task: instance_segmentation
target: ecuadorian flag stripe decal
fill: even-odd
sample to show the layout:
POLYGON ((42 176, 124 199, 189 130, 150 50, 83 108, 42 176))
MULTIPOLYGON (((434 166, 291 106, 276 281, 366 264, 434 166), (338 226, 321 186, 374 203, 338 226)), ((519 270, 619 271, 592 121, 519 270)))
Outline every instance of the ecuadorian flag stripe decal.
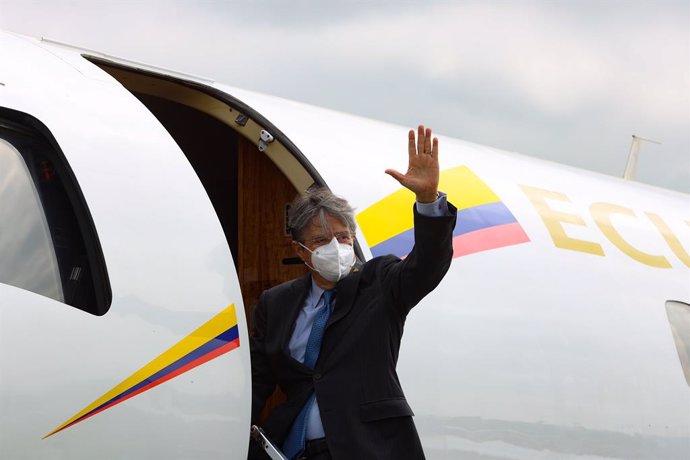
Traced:
MULTIPOLYGON (((447 193, 448 199, 458 207, 458 219, 453 234, 454 258, 469 254, 530 241, 528 237, 515 217, 495 193, 477 176, 468 167, 464 166, 441 172, 439 189, 447 193)), ((406 189, 400 189, 358 214, 357 219, 372 252, 373 256, 392 254, 403 257, 409 253, 414 243, 413 217, 410 209, 415 200, 414 194, 406 189)))
POLYGON ((44 439, 57 433, 124 401, 165 382, 219 356, 239 347, 239 337, 236 313, 234 304, 230 306, 146 365, 45 436, 44 439))

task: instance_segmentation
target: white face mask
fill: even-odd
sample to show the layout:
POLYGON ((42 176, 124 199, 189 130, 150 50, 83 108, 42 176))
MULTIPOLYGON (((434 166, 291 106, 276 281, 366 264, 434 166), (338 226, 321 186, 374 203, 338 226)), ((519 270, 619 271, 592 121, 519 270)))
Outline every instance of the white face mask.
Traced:
POLYGON ((349 274, 351 269, 355 262, 354 247, 348 244, 339 243, 335 237, 328 244, 318 247, 313 252, 301 243, 300 245, 312 254, 311 260, 313 265, 312 269, 318 272, 325 279, 332 282, 336 282, 349 274))

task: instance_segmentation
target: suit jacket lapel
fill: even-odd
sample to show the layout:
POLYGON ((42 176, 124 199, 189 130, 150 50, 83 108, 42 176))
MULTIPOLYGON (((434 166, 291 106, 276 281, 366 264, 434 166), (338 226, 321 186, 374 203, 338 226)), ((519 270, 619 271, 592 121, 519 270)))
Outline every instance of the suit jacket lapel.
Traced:
MULTIPOLYGON (((307 274, 295 280, 291 287, 289 299, 286 299, 284 306, 284 315, 280 315, 282 323, 280 327, 282 339, 281 348, 293 366, 300 369, 307 370, 312 370, 303 364, 291 358, 289 350, 289 342, 294 330, 296 320, 309 292, 311 284, 311 275, 307 274)), ((352 273, 337 284, 336 291, 336 299, 333 311, 326 326, 326 334, 332 324, 340 320, 345 317, 352 307, 361 275, 361 270, 362 264, 358 261, 353 269, 352 273)), ((322 348, 319 359, 321 355, 325 354, 322 348)))
POLYGON ((336 299, 334 309, 328 322, 327 328, 343 318, 349 312, 352 307, 361 275, 361 270, 362 264, 358 261, 353 269, 351 274, 339 282, 336 287, 336 299))
POLYGON ((288 347, 290 339, 293 333, 296 320, 308 294, 311 284, 311 274, 306 274, 293 282, 290 288, 290 295, 286 299, 283 307, 285 314, 281 319, 282 324, 280 326, 282 341, 281 348, 287 356, 290 356, 289 347, 288 347))
POLYGON ((328 355, 332 352, 334 347, 338 342, 338 338, 346 332, 342 329, 336 330, 331 329, 333 325, 344 318, 352 309, 360 281, 361 277, 361 263, 358 263, 355 267, 350 275, 338 283, 336 289, 336 298, 333 312, 330 317, 325 331, 321 348, 317 364, 323 360, 328 359, 328 355))

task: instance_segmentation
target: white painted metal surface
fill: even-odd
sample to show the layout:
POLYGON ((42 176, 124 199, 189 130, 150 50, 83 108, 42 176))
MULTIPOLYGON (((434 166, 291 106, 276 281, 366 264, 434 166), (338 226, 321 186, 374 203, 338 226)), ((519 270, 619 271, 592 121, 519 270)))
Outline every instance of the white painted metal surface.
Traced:
MULTIPOLYGON (((690 443, 690 389, 684 378, 665 311, 666 300, 690 301, 690 269, 655 225, 649 214, 662 217, 688 254, 690 200, 686 195, 548 163, 441 136, 441 169, 467 166, 500 198, 529 236, 530 242, 455 258, 444 282, 409 315, 398 368, 429 459, 503 458, 624 459, 686 458, 690 443), (565 247, 545 223, 557 213, 580 217, 581 225, 559 222, 567 237, 600 246, 603 256, 565 247), (620 248, 622 241, 644 253, 664 258, 670 268, 650 267, 620 248), (529 189, 560 195, 540 201, 529 189)), ((250 386, 248 347, 238 283, 232 260, 214 211, 188 161, 156 119, 125 89, 73 50, 10 35, 1 35, 0 60, 13 63, 0 69, 0 106, 29 113, 47 125, 61 145, 80 184, 97 227, 112 284, 113 302, 107 315, 96 317, 35 294, 0 283, 0 452, 3 458, 245 458, 248 439, 250 386), (236 303, 241 327, 240 348, 45 441, 40 437, 231 303, 236 303)), ((289 137, 335 192, 346 196, 360 212, 400 188, 383 170, 405 167, 407 129, 220 85, 212 84, 249 105, 289 137)), ((359 238, 366 256, 372 255, 361 232, 359 238)))
POLYGON ((246 325, 239 330, 241 347, 50 438, 40 439, 67 419, 231 304, 236 304, 239 323, 244 325, 243 305, 231 255, 216 215, 192 168, 173 140, 146 108, 106 74, 75 53, 58 55, 62 50, 46 50, 33 41, 2 34, 1 60, 12 65, 3 65, 0 78, 0 105, 33 115, 51 129, 75 173, 94 220, 105 258, 114 297, 108 313, 100 318, 29 292, 0 283, 0 457, 9 459, 66 458, 239 458, 246 454, 251 390, 246 325))
MULTIPOLYGON (((687 195, 534 159, 440 136, 440 159, 443 170, 466 164, 503 200, 533 241, 527 244, 506 247, 455 259, 445 280, 409 315, 398 368, 429 458, 470 459, 482 455, 509 459, 564 458, 684 458, 690 447, 690 389, 683 376, 665 313, 666 300, 690 300, 690 276, 687 253, 690 248, 690 200, 687 195), (581 217, 585 226, 563 224, 568 236, 600 244, 605 256, 558 248, 521 185, 563 194, 565 201, 547 201, 553 210, 581 217), (643 264, 621 251, 600 229, 591 213, 593 203, 605 203, 632 210, 633 216, 618 215, 613 219, 618 232, 639 250, 666 258, 672 268, 658 268, 643 264), (661 215, 684 246, 686 262, 680 260, 645 213, 661 215)), ((406 129, 238 90, 227 90, 265 115, 305 152, 333 190, 347 197, 360 211, 399 188, 396 182, 382 172, 389 167, 405 170, 406 129)))

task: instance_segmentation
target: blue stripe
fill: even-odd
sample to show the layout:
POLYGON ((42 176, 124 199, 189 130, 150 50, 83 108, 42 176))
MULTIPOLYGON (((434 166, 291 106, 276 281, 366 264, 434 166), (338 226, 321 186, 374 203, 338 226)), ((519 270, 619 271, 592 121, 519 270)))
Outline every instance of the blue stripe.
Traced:
POLYGON ((499 225, 518 222, 514 216, 502 202, 496 202, 465 209, 458 211, 457 223, 452 236, 457 236, 479 230, 499 225))
MULTIPOLYGON (((457 222, 453 233, 453 237, 479 230, 496 226, 517 222, 516 218, 502 202, 496 202, 460 210, 458 212, 457 222)), ((409 229, 382 242, 371 248, 373 257, 384 255, 391 254, 401 257, 408 255, 414 244, 414 229, 409 229)))
POLYGON ((102 404, 73 422, 72 425, 92 413, 120 399, 157 380, 214 350, 223 346, 239 337, 237 324, 208 342, 196 349, 147 378, 141 382, 108 401, 102 404))
POLYGON ((414 229, 410 229, 382 242, 371 248, 372 254, 375 257, 383 255, 392 254, 399 257, 404 257, 411 251, 414 243, 414 229))

